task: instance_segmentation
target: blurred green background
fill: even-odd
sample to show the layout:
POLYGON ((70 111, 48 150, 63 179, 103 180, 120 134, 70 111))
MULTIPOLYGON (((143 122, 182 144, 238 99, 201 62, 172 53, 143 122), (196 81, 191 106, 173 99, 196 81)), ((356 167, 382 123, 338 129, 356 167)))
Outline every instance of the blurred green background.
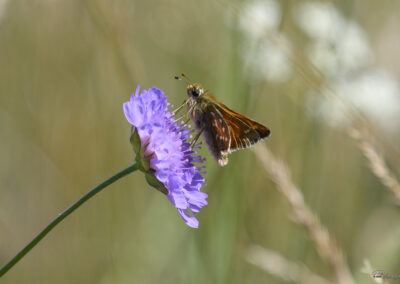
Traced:
MULTIPOLYGON (((172 78, 183 71, 202 84, 228 106, 268 126, 273 135, 263 143, 291 169, 293 181, 301 190, 307 203, 343 249, 356 283, 373 283, 369 276, 361 272, 364 259, 368 259, 374 268, 400 275, 400 213, 392 194, 371 171, 356 143, 347 134, 349 123, 341 110, 320 91, 321 78, 362 111, 370 119, 375 141, 394 173, 400 173, 400 93, 399 89, 400 69, 400 1, 351 0, 315 2, 291 1, 224 1, 32 0, 0 0, 0 266, 4 264, 58 214, 98 183, 131 163, 134 158, 129 141, 130 127, 123 114, 122 105, 138 85, 145 89, 156 86, 164 90, 172 104, 179 105, 186 97, 186 85, 172 78), (320 70, 320 77, 315 78, 310 61, 320 70)), ((132 174, 108 188, 66 219, 20 262, 0 280, 7 283, 288 283, 246 261, 245 252, 249 245, 255 244, 274 251, 289 260, 305 266, 314 273, 333 282, 335 278, 331 267, 321 259, 305 229, 293 222, 287 200, 278 192, 252 150, 234 152, 225 168, 218 167, 207 150, 201 152, 207 159, 206 190, 209 204, 197 215, 201 225, 197 230, 187 227, 175 209, 162 194, 148 187, 141 172, 132 174)))

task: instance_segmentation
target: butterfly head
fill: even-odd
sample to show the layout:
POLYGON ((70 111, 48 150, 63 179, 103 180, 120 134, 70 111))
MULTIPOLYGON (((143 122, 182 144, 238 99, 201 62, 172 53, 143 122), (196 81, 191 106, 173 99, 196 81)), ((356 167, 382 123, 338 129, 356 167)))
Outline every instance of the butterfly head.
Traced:
POLYGON ((187 93, 190 98, 197 98, 201 96, 204 92, 204 91, 203 87, 199 84, 198 83, 195 83, 188 85, 187 89, 187 93))

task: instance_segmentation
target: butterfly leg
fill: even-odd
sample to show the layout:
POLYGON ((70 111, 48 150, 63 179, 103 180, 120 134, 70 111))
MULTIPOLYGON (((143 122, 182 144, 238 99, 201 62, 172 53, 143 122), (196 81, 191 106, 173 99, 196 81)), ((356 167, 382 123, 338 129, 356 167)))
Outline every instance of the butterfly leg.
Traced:
POLYGON ((192 141, 190 145, 190 147, 193 147, 194 146, 201 135, 204 129, 203 127, 196 135, 192 141))
POLYGON ((186 105, 187 105, 188 100, 186 100, 188 99, 184 100, 184 102, 176 109, 172 111, 172 115, 174 115, 178 112, 186 105))
MULTIPOLYGON (((173 121, 173 122, 177 122, 184 118, 184 117, 189 115, 193 109, 193 107, 190 107, 188 111, 173 121)), ((190 119, 190 118, 184 123, 187 124, 187 121, 191 120, 190 119)), ((181 108, 183 106, 182 104, 181 108)))
POLYGON ((175 123, 181 120, 186 116, 187 116, 188 113, 186 113, 182 115, 177 118, 178 119, 173 120, 174 123, 175 121, 175 123))

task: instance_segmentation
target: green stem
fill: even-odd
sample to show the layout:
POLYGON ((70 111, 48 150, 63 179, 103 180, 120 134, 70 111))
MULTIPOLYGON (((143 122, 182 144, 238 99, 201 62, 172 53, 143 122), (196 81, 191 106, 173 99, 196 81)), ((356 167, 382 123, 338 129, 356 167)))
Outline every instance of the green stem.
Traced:
POLYGON ((110 185, 121 178, 138 169, 138 165, 139 164, 135 163, 114 175, 97 186, 91 190, 81 198, 62 213, 60 214, 50 223, 33 239, 15 256, 0 270, 0 278, 10 269, 32 249, 38 243, 59 223, 84 203, 96 194, 109 185, 110 185))

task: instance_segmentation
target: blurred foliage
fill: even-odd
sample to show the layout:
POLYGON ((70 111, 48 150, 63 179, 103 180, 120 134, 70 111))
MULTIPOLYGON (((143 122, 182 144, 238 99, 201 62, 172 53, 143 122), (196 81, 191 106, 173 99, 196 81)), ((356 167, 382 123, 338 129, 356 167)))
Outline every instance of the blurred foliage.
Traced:
MULTIPOLYGON (((305 199, 346 253, 351 270, 358 283, 369 283, 370 279, 360 271, 364 259, 369 259, 374 267, 400 275, 400 213, 391 195, 370 170, 364 157, 344 129, 329 127, 321 117, 309 115, 307 93, 315 79, 300 71, 304 57, 300 56, 292 76, 283 82, 273 82, 250 76, 244 68, 242 45, 251 40, 235 27, 242 10, 234 8, 241 3, 214 1, 42 0, 1 0, 0 5, 0 130, 2 134, 0 172, 0 263, 5 263, 54 217, 96 184, 131 163, 134 157, 129 141, 130 127, 123 116, 122 105, 139 84, 143 88, 156 86, 164 90, 173 104, 178 105, 186 98, 186 85, 172 78, 184 70, 194 81, 199 81, 228 106, 271 127, 272 136, 264 143, 288 164, 294 181, 303 192, 305 199)), ((140 173, 133 174, 109 188, 70 216, 4 277, 3 283, 286 283, 245 261, 243 253, 248 244, 256 244, 276 251, 288 259, 305 265, 313 272, 327 279, 333 279, 331 268, 320 259, 305 230, 292 222, 287 202, 276 190, 251 150, 234 152, 227 167, 219 168, 204 148, 202 153, 207 159, 206 191, 209 195, 209 204, 199 213, 200 227, 196 230, 186 226, 175 209, 163 195, 149 187, 140 173)), ((399 39, 392 39, 398 49, 391 48, 383 33, 386 26, 398 32, 400 5, 395 0, 373 1, 331 1, 348 18, 358 22, 369 36, 375 56, 375 65, 387 67, 399 80, 400 69, 392 58, 398 58, 399 39)), ((292 17, 293 6, 300 1, 280 1, 282 20, 278 28, 287 37, 298 54, 304 54, 308 38, 296 25, 292 17)), ((382 134, 375 127, 376 138, 393 171, 400 173, 399 131, 382 134)))

